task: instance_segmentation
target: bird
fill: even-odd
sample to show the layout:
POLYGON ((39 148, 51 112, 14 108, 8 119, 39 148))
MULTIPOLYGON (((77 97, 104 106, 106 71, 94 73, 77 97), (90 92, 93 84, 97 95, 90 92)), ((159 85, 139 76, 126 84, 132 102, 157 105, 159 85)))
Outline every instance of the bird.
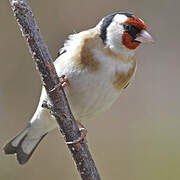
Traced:
MULTIPOLYGON (((117 12, 106 16, 94 27, 68 36, 68 38, 65 42, 63 47, 59 51, 59 55, 54 63, 58 76, 61 78, 68 101, 73 114, 76 120, 80 121, 79 122, 98 118, 98 115, 108 110, 111 106, 119 97, 122 91, 131 83, 136 71, 136 63, 135 52, 141 43, 153 42, 154 41, 147 29, 147 27, 144 21, 132 13, 124 12, 117 12)), ((27 162, 38 145, 45 136, 51 131, 59 127, 58 126, 57 122, 48 109, 43 106, 44 101, 49 101, 44 87, 43 86, 38 106, 34 114, 25 129, 24 129, 15 137, 6 144, 3 149, 5 154, 16 154, 17 160, 21 165, 27 162)))

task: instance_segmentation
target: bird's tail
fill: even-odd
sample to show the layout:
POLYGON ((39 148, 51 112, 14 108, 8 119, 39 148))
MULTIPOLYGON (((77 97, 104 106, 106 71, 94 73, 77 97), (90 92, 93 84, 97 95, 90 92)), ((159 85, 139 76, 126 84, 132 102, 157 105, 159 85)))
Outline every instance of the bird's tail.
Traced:
POLYGON ((28 137, 28 133, 30 128, 30 124, 22 131, 8 143, 3 147, 5 154, 16 154, 19 164, 25 164, 29 159, 36 148, 40 142, 46 134, 43 135, 37 138, 30 138, 28 137))

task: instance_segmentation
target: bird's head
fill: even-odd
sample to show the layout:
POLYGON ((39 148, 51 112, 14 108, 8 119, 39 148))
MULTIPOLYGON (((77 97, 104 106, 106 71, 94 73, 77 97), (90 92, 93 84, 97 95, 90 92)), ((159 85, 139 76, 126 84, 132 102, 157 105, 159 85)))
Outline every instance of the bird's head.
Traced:
POLYGON ((123 52, 128 53, 134 52, 135 49, 142 43, 149 42, 153 42, 153 40, 150 34, 148 33, 146 23, 145 25, 144 21, 132 14, 123 12, 119 12, 121 13, 115 13, 107 16, 103 18, 97 26, 99 28, 100 32, 100 36, 104 44, 110 48, 110 49, 116 53, 121 53, 123 52))

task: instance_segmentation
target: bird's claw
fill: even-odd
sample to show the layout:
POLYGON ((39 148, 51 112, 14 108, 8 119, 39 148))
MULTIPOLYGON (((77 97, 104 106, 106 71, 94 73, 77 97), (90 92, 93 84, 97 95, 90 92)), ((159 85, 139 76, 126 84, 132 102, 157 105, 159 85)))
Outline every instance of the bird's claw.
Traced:
POLYGON ((60 78, 60 82, 63 88, 71 86, 70 85, 70 83, 68 79, 65 75, 62 75, 60 78))
POLYGON ((80 134, 81 132, 81 136, 75 140, 67 142, 65 143, 68 145, 76 144, 83 140, 85 140, 87 143, 86 138, 87 132, 88 132, 86 128, 79 122, 77 122, 79 128, 80 134))

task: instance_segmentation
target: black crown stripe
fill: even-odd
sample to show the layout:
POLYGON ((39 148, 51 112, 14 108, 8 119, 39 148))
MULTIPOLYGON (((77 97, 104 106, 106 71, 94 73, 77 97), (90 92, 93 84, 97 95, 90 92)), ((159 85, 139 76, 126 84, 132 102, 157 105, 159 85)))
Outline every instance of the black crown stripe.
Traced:
POLYGON ((113 19, 116 14, 120 14, 124 15, 128 17, 133 17, 134 15, 130 13, 124 12, 120 12, 118 13, 114 13, 109 15, 105 17, 101 25, 100 29, 101 33, 100 31, 100 36, 104 43, 105 44, 106 43, 107 35, 107 29, 108 27, 111 23, 113 19))

